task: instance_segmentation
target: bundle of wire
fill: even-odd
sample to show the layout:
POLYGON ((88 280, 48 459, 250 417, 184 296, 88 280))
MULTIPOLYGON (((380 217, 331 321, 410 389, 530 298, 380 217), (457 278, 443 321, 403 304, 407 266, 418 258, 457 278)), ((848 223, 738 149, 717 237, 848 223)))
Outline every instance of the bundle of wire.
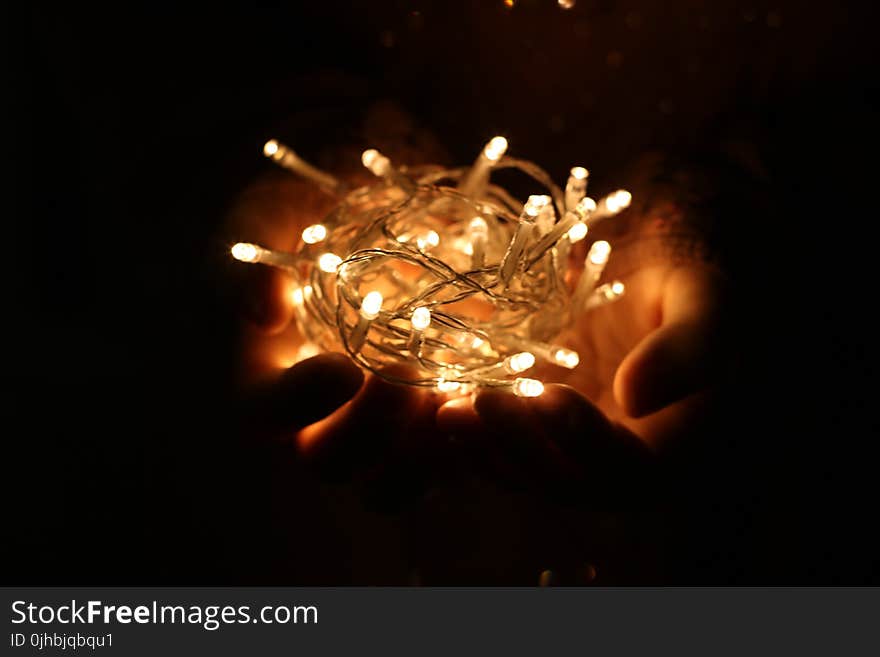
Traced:
POLYGON ((607 241, 593 241, 581 269, 571 256, 572 244, 586 238, 591 226, 629 206, 632 195, 621 189, 596 202, 586 195, 588 171, 574 166, 563 191, 547 173, 531 162, 506 156, 507 140, 497 136, 487 143, 473 166, 450 169, 435 166, 399 167, 373 148, 362 153, 363 165, 376 176, 376 183, 350 191, 334 177, 305 162, 289 148, 273 139, 265 144, 264 155, 337 197, 340 203, 322 222, 307 227, 295 252, 280 252, 249 243, 234 244, 231 254, 240 261, 279 267, 294 279, 292 298, 296 322, 305 342, 299 352, 306 355, 343 349, 356 363, 382 377, 401 384, 433 387, 441 393, 462 394, 479 387, 503 387, 525 398, 540 395, 544 386, 540 380, 524 376, 539 360, 571 369, 582 365, 576 352, 553 341, 582 314, 619 298, 625 290, 619 280, 598 285, 612 249, 607 241), (524 204, 490 179, 494 170, 515 169, 527 175, 545 194, 529 196, 524 204), (388 374, 388 365, 406 362, 411 378, 388 374))

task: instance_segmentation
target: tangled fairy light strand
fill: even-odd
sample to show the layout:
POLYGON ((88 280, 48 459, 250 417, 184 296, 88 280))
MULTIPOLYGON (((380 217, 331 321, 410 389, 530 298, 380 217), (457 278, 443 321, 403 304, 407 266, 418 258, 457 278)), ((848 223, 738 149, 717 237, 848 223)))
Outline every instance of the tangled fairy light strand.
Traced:
POLYGON ((375 148, 363 152, 362 164, 378 178, 376 183, 351 191, 333 176, 306 163, 293 150, 273 139, 266 143, 263 154, 285 168, 308 179, 340 201, 337 207, 320 223, 306 227, 295 253, 279 252, 250 243, 235 243, 231 251, 236 260, 279 267, 292 275, 295 283, 292 299, 296 321, 305 341, 301 354, 342 348, 361 366, 389 380, 410 385, 430 386, 443 393, 465 392, 477 386, 507 388, 519 396, 532 397, 542 394, 543 382, 523 376, 539 360, 570 369, 580 366, 579 354, 552 341, 581 314, 620 298, 625 289, 619 280, 598 285, 612 249, 606 241, 592 243, 578 279, 571 290, 566 275, 577 271, 570 263, 571 245, 585 238, 592 225, 625 209, 631 202, 631 194, 621 189, 596 202, 586 195, 588 171, 574 166, 563 192, 538 165, 506 155, 508 140, 497 136, 487 143, 472 167, 449 169, 435 167, 398 167, 375 148), (524 205, 490 179, 492 172, 512 168, 527 175, 547 193, 530 196, 524 205), (387 366, 406 362, 417 375, 410 379, 388 374, 387 366))

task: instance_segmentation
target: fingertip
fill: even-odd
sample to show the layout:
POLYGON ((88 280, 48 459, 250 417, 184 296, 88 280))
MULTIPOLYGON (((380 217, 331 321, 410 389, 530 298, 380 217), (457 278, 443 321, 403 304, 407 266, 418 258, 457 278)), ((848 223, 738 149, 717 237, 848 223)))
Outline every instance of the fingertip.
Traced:
POLYGON ((444 431, 450 433, 455 433, 455 430, 463 426, 469 426, 479 422, 479 417, 474 407, 473 398, 469 395, 445 402, 438 410, 436 416, 436 420, 439 428, 444 431))
POLYGON ((474 408, 479 416, 490 418, 502 417, 507 413, 521 411, 525 410, 523 400, 507 391, 491 388, 487 388, 479 391, 476 395, 473 404, 474 408))
POLYGON ((618 404, 629 417, 638 418, 651 414, 683 398, 707 385, 711 376, 712 356, 705 329, 700 323, 681 322, 663 327, 648 336, 624 359, 615 375, 613 393, 618 404))
POLYGON ((326 353, 302 361, 284 371, 275 386, 272 398, 277 413, 283 417, 290 417, 289 423, 293 426, 301 427, 325 417, 356 396, 364 381, 364 376, 360 369, 343 354, 326 353))
POLYGON ((634 372, 637 368, 636 359, 630 354, 618 367, 613 380, 612 389, 615 401, 626 415, 633 418, 641 417, 645 414, 644 403, 639 397, 634 372))
POLYGON ((365 378, 363 371, 345 354, 329 352, 317 355, 299 362, 287 370, 284 376, 293 377, 300 381, 308 382, 311 387, 328 390, 337 399, 349 400, 361 389, 365 378))
MULTIPOLYGON (((430 411, 430 417, 434 416, 436 408, 426 409, 427 405, 432 403, 430 390, 422 387, 397 383, 394 379, 409 380, 413 378, 414 370, 406 365, 395 365, 382 370, 382 376, 372 373, 366 376, 358 370, 364 383, 346 405, 327 417, 304 428, 297 436, 297 443, 302 455, 316 463, 327 465, 337 464, 345 468, 348 463, 371 461, 380 458, 396 434, 406 431, 421 413, 430 411), (352 442, 349 438, 356 433, 365 436, 363 441, 352 442)), ((344 360, 354 366, 348 357, 342 354, 327 354, 323 356, 344 360)))
POLYGON ((557 441, 565 442, 566 436, 588 434, 596 435, 611 430, 611 425, 605 414, 588 399, 571 386, 563 384, 548 384, 545 388, 544 394, 532 400, 532 406, 542 421, 557 441))

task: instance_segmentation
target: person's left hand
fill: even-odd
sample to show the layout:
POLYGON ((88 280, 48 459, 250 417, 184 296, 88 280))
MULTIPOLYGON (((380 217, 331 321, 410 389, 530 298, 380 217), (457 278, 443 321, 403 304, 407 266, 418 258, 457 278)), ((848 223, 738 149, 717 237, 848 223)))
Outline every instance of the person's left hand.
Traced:
POLYGON ((614 491, 634 490, 645 481, 646 467, 676 437, 685 434, 692 427, 711 392, 711 386, 724 369, 726 358, 722 329, 723 282, 717 272, 696 264, 687 266, 657 266, 640 270, 626 280, 627 294, 614 303, 585 314, 556 341, 577 350, 582 362, 572 371, 548 366, 536 376, 561 382, 547 385, 541 397, 527 399, 491 390, 478 393, 473 401, 459 398, 444 405, 438 413, 438 422, 446 432, 483 447, 492 471, 508 480, 549 490, 557 488, 614 491))

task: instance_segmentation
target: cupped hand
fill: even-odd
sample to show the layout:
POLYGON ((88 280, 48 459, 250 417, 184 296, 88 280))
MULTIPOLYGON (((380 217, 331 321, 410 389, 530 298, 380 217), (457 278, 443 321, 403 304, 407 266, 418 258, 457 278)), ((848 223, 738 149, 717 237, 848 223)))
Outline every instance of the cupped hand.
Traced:
POLYGON ((626 295, 618 301, 582 315, 557 341, 578 351, 581 363, 572 371, 550 366, 536 373, 545 380, 559 382, 547 385, 541 397, 524 399, 492 391, 480 392, 473 401, 464 398, 447 403, 438 412, 438 422, 447 432, 483 446, 493 471, 518 482, 547 489, 568 483, 612 490, 645 483, 646 467, 677 439, 689 433, 697 424, 711 399, 714 384, 722 378, 730 363, 724 317, 726 296, 724 280, 714 270, 700 264, 657 266, 642 269, 625 279, 626 295))

